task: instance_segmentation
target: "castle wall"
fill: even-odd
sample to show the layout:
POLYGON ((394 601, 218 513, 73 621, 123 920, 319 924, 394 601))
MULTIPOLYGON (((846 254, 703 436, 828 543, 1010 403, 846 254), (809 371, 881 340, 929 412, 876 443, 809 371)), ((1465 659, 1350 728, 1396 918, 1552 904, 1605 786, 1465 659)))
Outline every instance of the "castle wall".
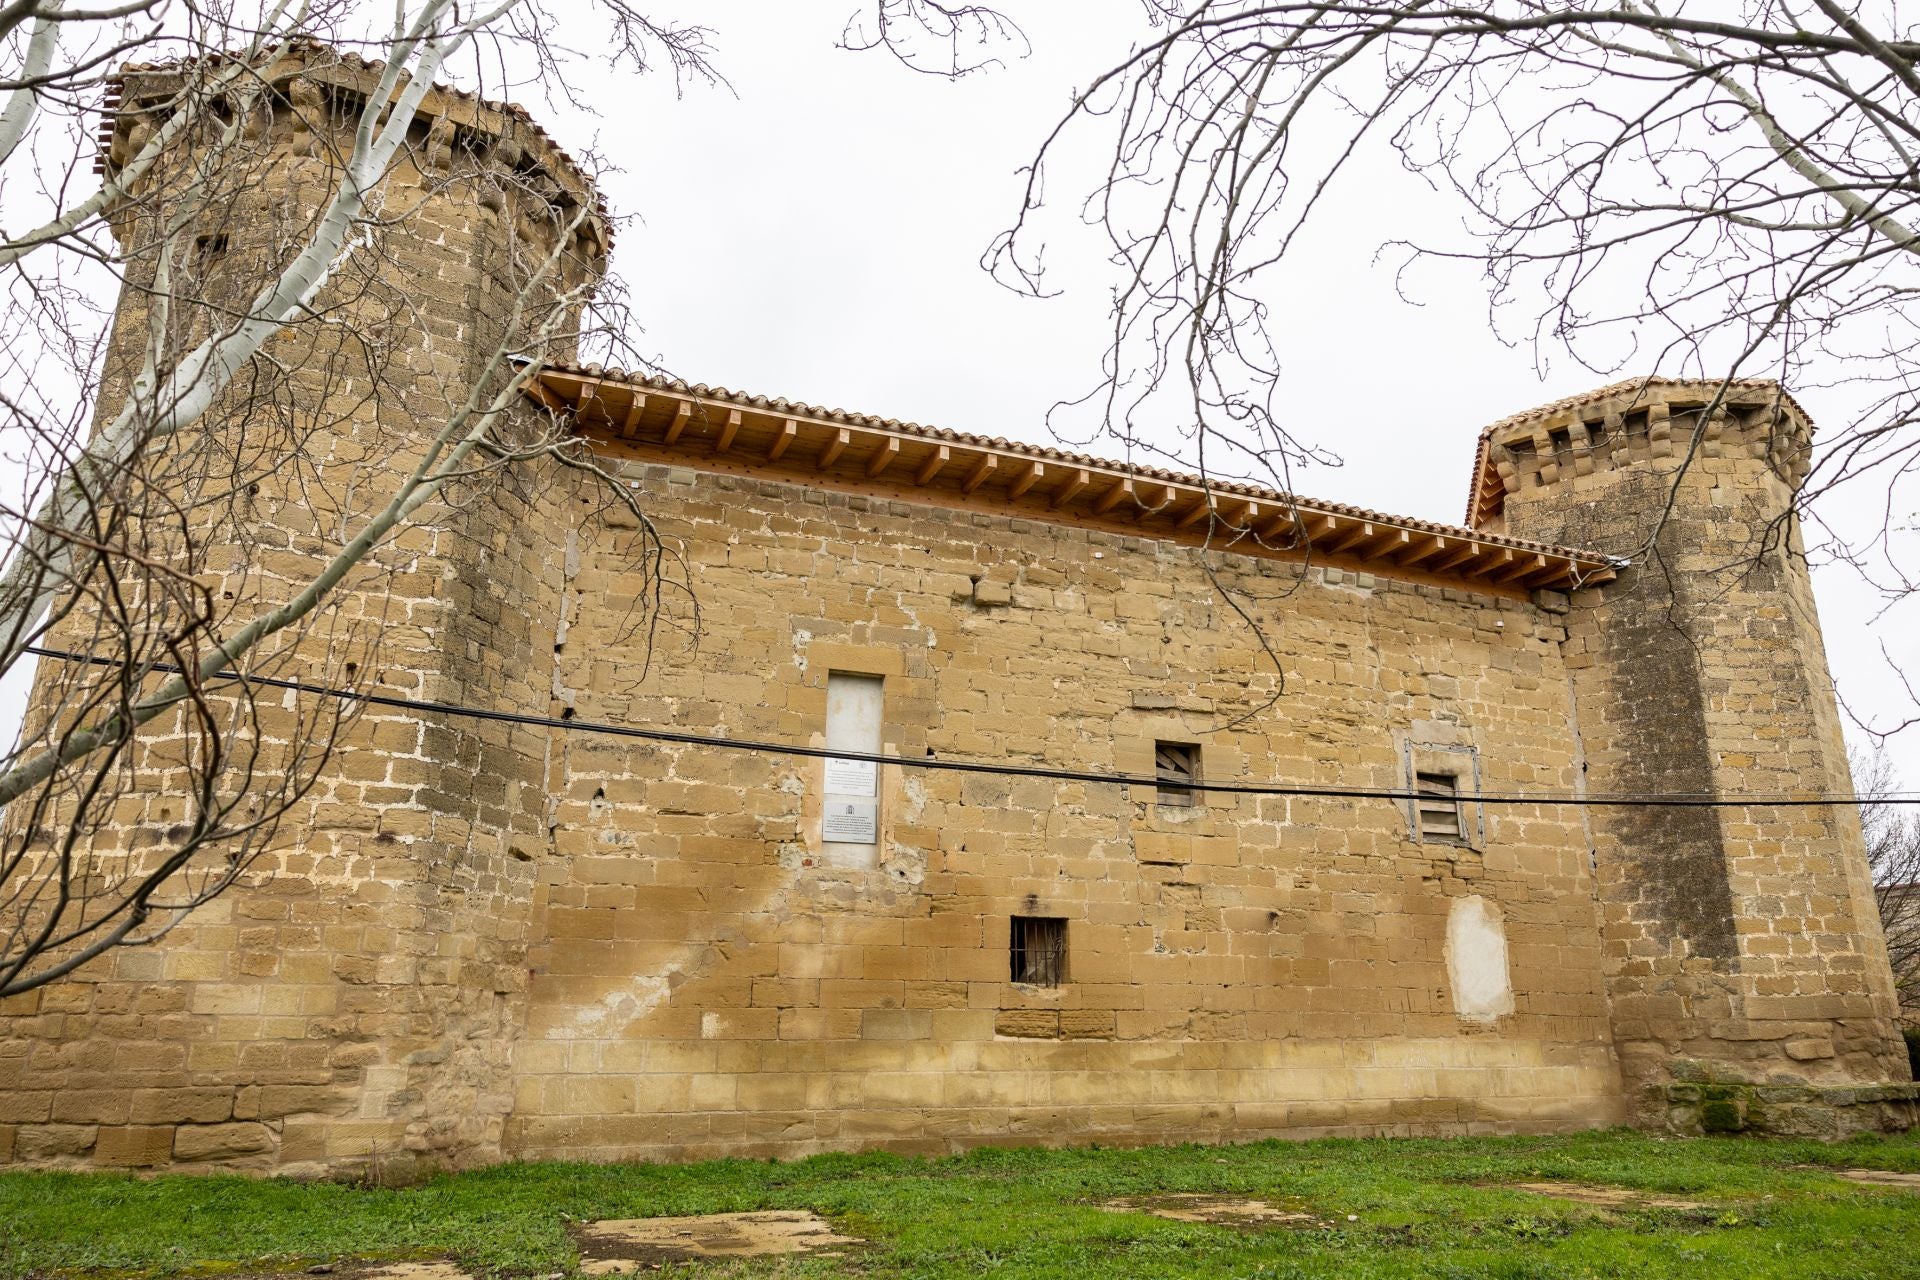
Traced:
MULTIPOLYGON (((926 1152, 983 1143, 1221 1139, 1281 1134, 1529 1131, 1606 1124, 1622 1115, 1603 990, 1594 896, 1579 812, 1564 806, 1471 809, 1472 847, 1415 841, 1404 806, 1376 800, 1208 795, 1201 807, 1160 806, 1149 789, 889 767, 882 777, 879 844, 870 866, 848 866, 821 845, 822 761, 567 735, 557 776, 554 842, 541 870, 528 1026, 515 1052, 515 1101, 503 1152, 516 1157, 681 1158, 877 1146, 926 1152), (1064 918, 1068 979, 1053 989, 1009 980, 1012 916, 1064 918)), ((639 588, 617 536, 580 556, 557 680, 578 718, 819 745, 830 671, 883 676, 885 749, 911 759, 961 758, 1152 775, 1155 740, 1199 743, 1204 779, 1404 787, 1413 771, 1453 768, 1492 791, 1572 787, 1576 768, 1558 618, 1521 598, 1215 553, 1156 540, 652 465, 637 473, 662 533, 685 540, 700 597, 699 647, 661 631, 652 648, 620 631, 639 588), (1254 634, 1216 594, 1208 569, 1247 604, 1285 668, 1282 694, 1254 634)))
MULTIPOLYGON (((931 1152, 981 1144, 1553 1130, 1612 1123, 1839 1131, 1904 1123, 1911 1101, 1857 821, 1846 809, 1581 807, 1182 791, 931 767, 965 760, 1140 776, 1197 766, 1200 781, 1489 792, 1843 791, 1844 755, 1807 578, 1784 517, 1805 422, 1738 411, 1709 423, 1689 471, 1676 479, 1676 397, 1591 399, 1496 429, 1476 496, 1502 495, 1489 528, 1636 556, 1610 584, 1527 595, 1577 562, 1349 512, 1292 523, 1273 495, 1237 496, 1260 555, 1200 548, 1214 504, 1151 506, 1124 476, 1040 479, 1040 462, 976 495, 995 458, 932 496, 948 450, 893 468, 902 435, 877 432, 834 471, 850 433, 771 470, 800 428, 719 415, 686 433, 692 402, 626 387, 620 415, 581 416, 653 525, 541 465, 451 490, 348 579, 327 610, 271 648, 271 673, 504 711, 826 749, 830 727, 920 765, 833 771, 822 759, 369 707, 248 878, 156 947, 116 951, 71 979, 0 1004, 0 1162, 325 1171, 543 1157, 674 1159, 874 1147, 931 1152), (1288 559, 1287 537, 1333 527, 1341 555, 1288 559), (690 596, 659 579, 658 548, 685 559, 690 596)), ((236 620, 288 596, 395 485, 507 335, 511 294, 571 191, 528 125, 439 93, 393 185, 407 212, 337 279, 343 323, 275 350, 295 373, 274 417, 226 406, 201 447, 260 467, 258 487, 223 507, 193 571, 236 620), (370 373, 309 344, 352 331, 380 350, 370 373)), ((272 253, 274 219, 315 205, 330 175, 331 90, 296 74, 267 125, 274 179, 230 193, 226 254, 272 253)), ((179 836, 185 727, 156 721, 128 765, 138 784, 89 838, 132 859, 179 836)), ((296 698, 262 711, 263 740, 296 745, 315 723, 296 698)), ((136 289, 118 316, 116 360, 135 353, 149 319, 136 289)), ((50 716, 71 670, 46 670, 35 711, 50 716)), ((584 285, 598 265, 594 240, 566 277, 584 285)), ((85 611, 53 639, 85 649, 85 611)), ((123 155, 141 122, 130 110, 111 143, 123 155)))

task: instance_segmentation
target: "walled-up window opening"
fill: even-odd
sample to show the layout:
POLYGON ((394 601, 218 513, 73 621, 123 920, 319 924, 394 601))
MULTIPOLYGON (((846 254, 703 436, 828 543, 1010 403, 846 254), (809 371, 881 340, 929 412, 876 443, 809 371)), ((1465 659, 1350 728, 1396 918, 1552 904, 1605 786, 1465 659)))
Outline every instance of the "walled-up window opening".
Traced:
POLYGON ((1066 969, 1066 920, 1061 918, 1014 916, 1010 920, 1010 980, 1017 983, 1051 987, 1057 987, 1064 981, 1066 969))
POLYGON ((1592 421, 1584 424, 1587 432, 1590 448, 1599 449, 1604 445, 1607 439, 1607 433, 1604 421, 1592 421))
POLYGON ((1563 455, 1571 452, 1573 447, 1571 428, 1561 428, 1549 432, 1549 439, 1552 452, 1556 454, 1563 455))
POLYGON ((1457 775, 1422 772, 1416 775, 1416 808, 1420 838, 1424 842, 1465 843, 1466 833, 1457 775))
MULTIPOLYGON (((870 865, 877 855, 879 823, 879 767, 876 761, 830 756, 824 761, 821 839, 825 855, 833 862, 870 865)), ((877 756, 882 750, 884 711, 884 680, 879 676, 834 672, 828 673, 825 742, 826 748, 877 756)))
POLYGON ((1157 741, 1155 745, 1155 765, 1157 782, 1156 803, 1163 806, 1192 807, 1200 803, 1199 794, 1193 786, 1200 781, 1200 747, 1196 744, 1157 741))
POLYGON ((1628 435, 1647 435, 1650 428, 1650 414, 1648 410, 1642 409, 1623 414, 1622 429, 1628 435))

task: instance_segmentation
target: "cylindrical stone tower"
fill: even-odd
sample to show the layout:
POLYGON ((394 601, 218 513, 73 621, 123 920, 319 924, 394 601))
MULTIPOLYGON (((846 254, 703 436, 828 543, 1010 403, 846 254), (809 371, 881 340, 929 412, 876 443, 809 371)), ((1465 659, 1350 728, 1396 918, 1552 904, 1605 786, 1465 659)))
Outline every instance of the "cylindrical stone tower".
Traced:
MULTIPOLYGON (((1791 498, 1805 471, 1811 426, 1799 406, 1774 383, 1628 382, 1507 419, 1485 430, 1469 519, 1478 528, 1628 557, 1616 581, 1571 593, 1566 663, 1589 793, 1657 793, 1733 801, 1746 796, 1850 794, 1846 753, 1791 498)), ((1721 807, 1593 807, 1588 810, 1617 1048, 1644 1121, 1689 1129, 1747 1128, 1825 1134, 1909 1124, 1913 1098, 1884 943, 1856 808, 1731 803, 1721 807)))
MULTIPOLYGON (((545 733, 368 709, 323 760, 293 740, 323 721, 312 704, 274 695, 248 731, 278 750, 264 766, 314 772, 240 888, 201 908, 159 946, 113 951, 64 981, 0 1004, 0 1161, 131 1166, 207 1165, 304 1171, 493 1160, 511 1101, 510 1059, 524 994, 533 884, 547 829, 545 733)), ((432 88, 311 313, 279 333, 190 433, 151 448, 136 466, 170 466, 196 486, 213 474, 225 488, 192 505, 170 535, 216 608, 215 638, 291 597, 387 502, 445 425, 506 383, 513 355, 569 358, 582 298, 604 269, 608 230, 589 179, 518 109, 432 88)), ((150 341, 182 350, 222 325, 306 243, 340 176, 379 66, 308 44, 250 76, 139 183, 113 222, 130 265, 104 376, 101 422, 116 414, 150 341), (155 236, 172 238, 173 305, 156 306, 155 236)), ((443 493, 350 573, 313 618, 248 655, 251 670, 438 700, 519 709, 548 707, 567 516, 559 487, 497 469, 443 493)), ((182 83, 210 72, 198 64, 127 68, 103 138, 103 168, 117 174, 155 134, 182 83)), ((180 784, 156 772, 154 785, 135 785, 90 838, 103 856, 133 860, 185 831, 180 784)), ((37 699, 50 708, 75 667, 45 663, 37 699)), ((137 771, 164 755, 168 727, 158 721, 132 759, 137 771)), ((51 641, 87 650, 85 610, 51 641)))

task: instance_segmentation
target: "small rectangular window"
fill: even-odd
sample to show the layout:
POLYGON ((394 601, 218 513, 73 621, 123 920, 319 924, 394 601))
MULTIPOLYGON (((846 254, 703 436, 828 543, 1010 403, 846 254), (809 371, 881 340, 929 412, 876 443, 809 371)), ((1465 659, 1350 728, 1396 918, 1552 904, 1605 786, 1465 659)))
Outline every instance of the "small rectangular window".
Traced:
POLYGON ((1418 773, 1416 777, 1418 827, 1422 841, 1465 843, 1464 817, 1459 797, 1458 780, 1454 774, 1418 773))
POLYGON ((1623 417, 1623 431, 1629 435, 1647 435, 1650 428, 1650 410, 1642 409, 1627 413, 1623 417))
POLYGON ((208 265, 225 254, 229 244, 229 236, 222 231, 198 236, 195 241, 195 254, 198 264, 202 266, 208 265))
POLYGON ((1066 919, 1060 918, 1013 916, 1010 921, 1010 978, 1012 982, 1057 988, 1064 981, 1066 962, 1066 919))
POLYGON ((1156 802, 1163 806, 1193 807, 1200 802, 1193 785, 1200 781, 1198 745, 1158 741, 1155 745, 1155 766, 1157 783, 1156 802))
POLYGON ((1570 427, 1549 431, 1549 439, 1552 452, 1558 455, 1564 455, 1572 451, 1572 435, 1570 427))
MULTIPOLYGON (((879 768, 873 760, 829 757, 823 767, 822 841, 829 853, 857 861, 871 861, 879 838, 879 768)), ((882 677, 830 671, 827 682, 825 745, 829 748, 877 756, 883 750, 884 684, 882 677)))

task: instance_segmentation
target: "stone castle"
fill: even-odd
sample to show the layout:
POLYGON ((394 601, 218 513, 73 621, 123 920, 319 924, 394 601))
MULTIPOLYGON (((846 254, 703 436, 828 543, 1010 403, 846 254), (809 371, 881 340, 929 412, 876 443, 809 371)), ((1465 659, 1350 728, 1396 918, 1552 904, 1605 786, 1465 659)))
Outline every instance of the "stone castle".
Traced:
MULTIPOLYGON (((571 423, 691 565, 701 621, 698 645, 635 634, 637 521, 590 506, 567 484, 501 485, 477 500, 427 508, 399 540, 406 568, 350 589, 344 611, 381 622, 378 691, 548 718, 516 725, 380 706, 366 710, 251 882, 203 909, 159 947, 118 950, 70 979, 0 1004, 0 1161, 341 1173, 376 1161, 458 1166, 513 1158, 686 1159, 875 1148, 928 1153, 982 1145, 1550 1131, 1603 1125, 1830 1134, 1907 1126, 1915 1103, 1856 813, 1844 807, 1582 805, 1555 796, 1844 794, 1846 757, 1790 498, 1808 452, 1808 418, 1777 385, 1680 382, 1628 382, 1508 418, 1482 431, 1460 528, 614 369, 546 362, 517 413, 571 423), (594 733, 603 723, 816 751, 796 754, 594 733)), ((382 278, 429 305, 395 350, 419 374, 353 406, 316 450, 376 435, 404 451, 495 346, 503 247, 568 234, 583 279, 603 269, 608 240, 582 175, 518 110, 436 90, 395 184, 413 201, 382 278)), ((264 201, 320 198, 328 100, 366 87, 367 65, 308 53, 281 67, 264 201)), ((315 499, 292 488, 260 495, 257 519, 288 531, 261 598, 300 574, 315 499)), ((149 128, 135 68, 105 140, 109 167, 149 128)), ((149 838, 166 824, 159 794, 100 840, 149 838)), ((130 290, 115 350, 138 349, 146 312, 130 290)), ((227 213, 236 251, 248 228, 243 200, 227 213)))

